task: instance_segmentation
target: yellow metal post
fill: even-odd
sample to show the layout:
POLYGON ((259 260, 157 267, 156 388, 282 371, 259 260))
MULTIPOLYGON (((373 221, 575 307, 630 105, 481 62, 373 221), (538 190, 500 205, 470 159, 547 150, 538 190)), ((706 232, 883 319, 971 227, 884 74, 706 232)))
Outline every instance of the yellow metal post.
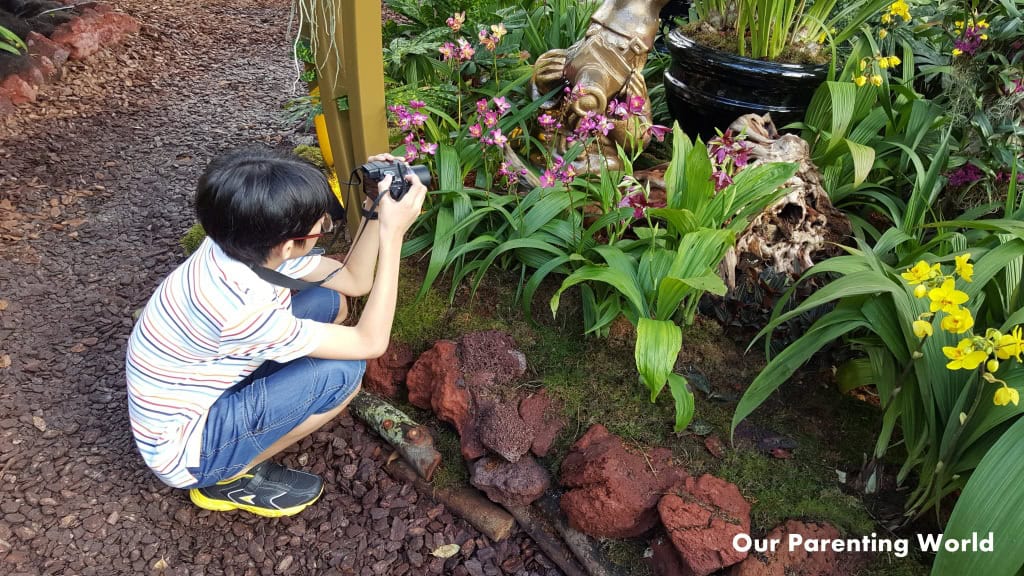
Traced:
MULTIPOLYGON (((365 0, 319 0, 333 3, 334 23, 324 21, 324 15, 329 10, 316 10, 320 20, 315 27, 319 36, 316 57, 320 79, 321 100, 336 171, 341 181, 348 181, 352 171, 363 163, 369 155, 389 151, 384 88, 381 2, 365 0), (340 97, 347 97, 349 109, 343 112, 337 111, 336 100, 340 97)), ((348 224, 350 235, 354 233, 359 223, 360 214, 357 206, 348 206, 348 224)))

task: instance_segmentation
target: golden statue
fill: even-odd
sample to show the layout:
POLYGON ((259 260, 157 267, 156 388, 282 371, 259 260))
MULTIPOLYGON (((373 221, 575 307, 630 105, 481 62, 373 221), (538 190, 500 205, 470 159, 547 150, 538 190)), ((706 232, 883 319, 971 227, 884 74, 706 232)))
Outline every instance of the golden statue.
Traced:
POLYGON ((603 129, 595 131, 599 150, 587 149, 575 163, 578 172, 597 172, 603 165, 615 170, 622 167, 615 145, 621 146, 629 155, 644 148, 651 139, 647 129, 652 123, 647 87, 642 74, 660 24, 659 11, 669 0, 606 0, 591 17, 591 23, 583 39, 566 49, 551 50, 541 55, 536 62, 532 79, 532 94, 535 99, 561 87, 565 89, 544 105, 545 109, 561 122, 562 130, 555 136, 554 151, 561 156, 571 144, 573 132, 582 120, 603 114, 612 122, 603 129), (622 102, 631 112, 626 119, 607 110, 611 101, 622 102))

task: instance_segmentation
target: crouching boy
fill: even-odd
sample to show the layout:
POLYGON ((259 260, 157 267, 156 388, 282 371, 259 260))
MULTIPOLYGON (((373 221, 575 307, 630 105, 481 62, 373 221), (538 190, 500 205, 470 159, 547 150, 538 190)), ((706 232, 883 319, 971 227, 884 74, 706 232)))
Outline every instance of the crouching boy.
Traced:
MULTIPOLYGON (((420 213, 426 190, 414 174, 407 177, 411 189, 399 202, 382 192, 377 219, 370 220, 348 257, 347 264, 309 254, 317 239, 331 231, 330 206, 336 201, 321 171, 298 159, 256 149, 233 152, 212 162, 200 179, 195 200, 196 212, 208 236, 197 251, 160 283, 137 322, 128 343, 126 361, 129 413, 133 435, 145 462, 166 485, 190 489, 190 499, 199 507, 218 511, 240 509, 268 517, 294 515, 313 503, 323 491, 323 481, 316 475, 287 468, 268 459, 308 435, 339 414, 359 389, 367 360, 385 353, 394 316, 403 235, 420 213), (267 281, 263 267, 307 282, 328 279, 318 287, 296 293, 267 281), (338 325, 347 316, 346 296, 369 295, 362 315, 354 326, 338 325)), ((387 154, 369 160, 401 161, 387 154)), ((382 191, 392 184, 390 176, 378 185, 382 191)))

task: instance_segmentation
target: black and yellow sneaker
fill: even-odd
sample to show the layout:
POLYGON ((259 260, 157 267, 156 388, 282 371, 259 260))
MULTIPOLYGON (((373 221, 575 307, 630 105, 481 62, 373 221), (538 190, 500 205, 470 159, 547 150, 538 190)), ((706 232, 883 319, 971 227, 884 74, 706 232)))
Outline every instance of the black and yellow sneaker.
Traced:
POLYGON ((323 480, 316 475, 291 469, 269 461, 265 461, 250 470, 240 477, 208 487, 190 490, 190 497, 193 503, 201 508, 214 511, 243 510, 265 517, 276 517, 289 516, 299 513, 319 498, 323 491, 323 480))

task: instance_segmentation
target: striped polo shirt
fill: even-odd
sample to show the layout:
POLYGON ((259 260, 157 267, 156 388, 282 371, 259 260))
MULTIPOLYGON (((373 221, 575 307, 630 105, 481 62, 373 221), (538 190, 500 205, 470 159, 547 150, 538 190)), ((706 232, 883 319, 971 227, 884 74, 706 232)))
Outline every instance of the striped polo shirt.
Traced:
MULTIPOLYGON (((129 414, 135 441, 147 465, 171 487, 187 487, 197 481, 187 468, 199 466, 203 431, 209 409, 223 392, 249 375, 265 361, 285 362, 310 354, 322 340, 323 323, 293 317, 290 291, 261 280, 248 266, 229 257, 208 237, 198 250, 160 284, 146 306, 132 332, 127 346, 126 367, 129 414)), ((310 274, 320 262, 320 256, 306 256, 286 261, 277 271, 297 279, 310 274)))

